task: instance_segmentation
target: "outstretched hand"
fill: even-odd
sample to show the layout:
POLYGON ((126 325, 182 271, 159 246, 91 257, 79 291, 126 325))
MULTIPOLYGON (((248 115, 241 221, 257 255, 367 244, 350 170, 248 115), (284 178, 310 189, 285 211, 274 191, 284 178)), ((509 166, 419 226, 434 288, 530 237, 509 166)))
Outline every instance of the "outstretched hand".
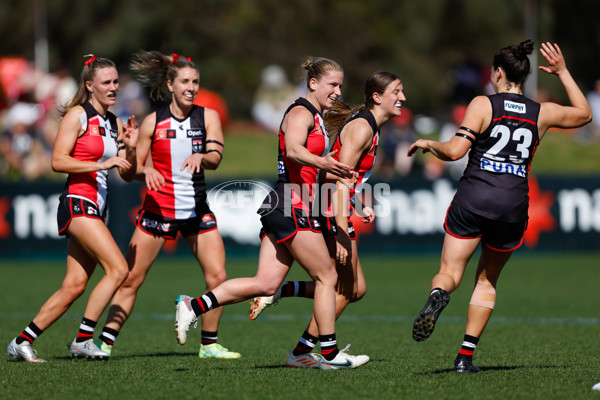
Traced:
POLYGON ((413 143, 409 148, 407 154, 408 157, 411 157, 419 148, 423 150, 423 153, 427 153, 429 150, 427 147, 427 141, 426 141, 422 139, 419 139, 413 143))
POLYGON ((555 74, 557 75, 564 70, 566 70, 566 64, 563 56, 561 51, 559 47, 555 42, 553 46, 550 42, 542 43, 542 45, 540 52, 548 62, 548 66, 539 66, 538 68, 543 71, 550 74, 555 74))
POLYGON ((128 117, 127 124, 123 128, 123 142, 127 148, 132 148, 132 149, 136 148, 139 132, 139 124, 137 124, 135 120, 135 116, 131 115, 133 116, 128 117))
POLYGON ((323 159, 323 164, 321 167, 321 169, 334 174, 341 177, 348 178, 352 177, 353 173, 352 168, 345 164, 338 162, 334 157, 338 150, 333 151, 328 153, 323 159))

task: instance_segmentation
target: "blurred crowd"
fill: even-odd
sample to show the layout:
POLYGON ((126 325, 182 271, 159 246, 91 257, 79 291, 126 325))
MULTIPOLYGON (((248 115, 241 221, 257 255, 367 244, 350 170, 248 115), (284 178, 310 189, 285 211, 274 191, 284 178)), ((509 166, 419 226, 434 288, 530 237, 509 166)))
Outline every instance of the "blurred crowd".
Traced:
MULTIPOLYGON (((52 148, 57 131, 62 108, 77 90, 78 84, 72 72, 60 65, 49 74, 41 71, 23 57, 1 57, 0 65, 0 180, 7 181, 32 180, 58 177, 52 171, 50 163, 52 148)), ((492 93, 488 69, 468 60, 453 70, 451 76, 453 89, 448 99, 449 108, 435 117, 414 114, 408 105, 404 105, 402 115, 383 127, 378 157, 377 173, 384 179, 414 175, 422 176, 431 180, 444 176, 454 179, 459 179, 466 165, 466 158, 453 162, 443 162, 435 157, 421 154, 416 157, 406 157, 408 148, 418 137, 427 137, 444 141, 450 140, 463 118, 468 102, 476 95, 492 93)), ((262 71, 251 111, 253 121, 267 131, 276 135, 285 110, 296 98, 305 95, 305 88, 290 81, 280 65, 268 65, 262 71)), ((121 70, 119 76, 120 83, 119 94, 113 112, 123 120, 133 114, 140 122, 151 109, 145 89, 131 75, 127 70, 121 70)), ((201 88, 194 103, 216 109, 220 113, 224 129, 230 118, 225 100, 216 93, 201 88)), ((585 143, 600 140, 600 118, 596 118, 583 129, 575 133, 575 139, 585 143)), ((594 115, 600 115, 600 79, 587 96, 594 115)), ((541 90, 534 98, 541 102, 550 100, 541 90)))
MULTIPOLYGON (((62 109, 78 89, 78 83, 73 76, 72 72, 60 64, 49 74, 35 67, 33 63, 21 57, 2 57, 0 63, 0 180, 11 181, 64 178, 54 173, 51 168, 51 153, 61 116, 62 109)), ((133 114, 141 118, 148 112, 149 105, 145 91, 139 83, 126 73, 121 73, 118 101, 112 112, 123 118, 133 114)))

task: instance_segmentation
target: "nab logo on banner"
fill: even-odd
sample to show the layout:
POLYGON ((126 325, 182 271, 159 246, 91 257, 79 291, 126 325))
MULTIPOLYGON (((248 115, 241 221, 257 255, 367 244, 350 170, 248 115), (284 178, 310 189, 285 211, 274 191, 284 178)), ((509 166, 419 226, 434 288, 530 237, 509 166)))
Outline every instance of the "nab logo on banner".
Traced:
MULTIPOLYGON (((0 198, 0 237, 4 239, 9 239, 13 234, 16 239, 28 240, 26 239, 59 239, 56 217, 60 194, 56 194, 45 197, 39 194, 30 194, 26 195, 18 195, 13 198, 7 197, 0 198), (7 215, 12 208, 13 214, 12 233, 10 224, 7 220, 7 215)), ((33 243, 31 247, 36 247, 33 243)))

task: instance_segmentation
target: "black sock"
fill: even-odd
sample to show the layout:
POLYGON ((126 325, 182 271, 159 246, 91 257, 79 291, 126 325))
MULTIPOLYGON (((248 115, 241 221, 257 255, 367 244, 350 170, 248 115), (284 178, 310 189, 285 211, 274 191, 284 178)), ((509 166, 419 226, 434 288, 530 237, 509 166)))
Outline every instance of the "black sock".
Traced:
POLYGON ((196 298, 191 301, 191 305, 193 309, 196 316, 198 316, 213 309, 219 308, 219 303, 212 292, 208 292, 200 297, 196 298))
POLYGON ((106 326, 104 326, 102 331, 100 335, 100 339, 107 344, 112 346, 116 340, 117 336, 118 336, 119 332, 106 326))
POLYGON ((306 289, 306 282, 302 281, 291 281, 284 283, 281 289, 281 297, 305 297, 306 289))
POLYGON ((328 361, 332 360, 336 357, 339 352, 337 345, 336 334, 335 333, 327 335, 319 335, 319 339, 321 343, 321 353, 324 358, 328 361))
POLYGON ((80 326, 78 334, 75 340, 78 343, 86 341, 93 338, 94 330, 96 326, 97 322, 88 319, 83 316, 80 326))
POLYGON ((204 345, 208 345, 212 344, 217 343, 218 337, 218 331, 211 332, 209 331, 201 330, 201 344, 204 345))
POLYGON ((298 356, 304 354, 311 353, 319 339, 306 331, 305 330, 293 351, 293 356, 298 356))
POLYGON ((477 346, 479 340, 480 339, 469 335, 464 335, 464 337, 462 345, 460 350, 459 351, 459 357, 464 357, 468 359, 472 359, 474 352, 474 351, 477 346))
POLYGON ((37 337, 43 333, 43 330, 39 329, 36 324, 32 321, 23 331, 16 339, 16 344, 20 344, 26 341, 33 343, 33 341, 38 338, 37 337))

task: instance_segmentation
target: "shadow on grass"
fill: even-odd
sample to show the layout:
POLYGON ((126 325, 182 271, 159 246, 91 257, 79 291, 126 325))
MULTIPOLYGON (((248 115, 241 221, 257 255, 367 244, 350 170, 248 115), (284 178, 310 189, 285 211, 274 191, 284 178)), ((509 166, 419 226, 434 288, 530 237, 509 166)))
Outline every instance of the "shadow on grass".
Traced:
MULTIPOLYGON (((110 358, 114 361, 122 360, 127 359, 144 358, 165 357, 182 357, 197 356, 196 352, 185 353, 177 352, 171 352, 167 353, 163 353, 143 354, 121 355, 117 355, 110 358)), ((62 356, 60 357, 53 357, 53 359, 60 360, 65 360, 98 361, 109 361, 107 360, 98 360, 88 359, 81 357, 76 358, 68 356, 62 356)))
MULTIPOLYGON (((480 366, 481 372, 492 371, 507 371, 523 369, 543 369, 562 368, 565 366, 551 365, 533 365, 531 366, 522 365, 518 366, 480 366)), ((449 373, 456 373, 453 368, 448 368, 427 372, 423 372, 416 375, 429 375, 449 373)))

